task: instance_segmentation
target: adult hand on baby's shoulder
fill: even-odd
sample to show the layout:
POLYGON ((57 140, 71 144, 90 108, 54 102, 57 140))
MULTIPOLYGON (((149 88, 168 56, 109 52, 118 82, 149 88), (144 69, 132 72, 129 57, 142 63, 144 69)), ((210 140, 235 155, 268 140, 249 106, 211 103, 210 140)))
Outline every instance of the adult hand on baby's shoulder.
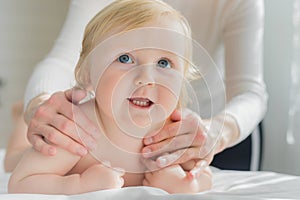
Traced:
POLYGON ((95 145, 94 139, 98 134, 98 130, 96 127, 78 107, 77 105, 86 95, 86 91, 75 89, 70 89, 63 92, 59 92, 55 93, 37 107, 28 124, 28 131, 27 136, 29 141, 35 149, 46 155, 55 155, 56 149, 54 146, 60 147, 74 154, 82 156, 88 152, 86 148, 93 148, 95 145), (85 144, 83 144, 77 132, 80 131, 84 134, 85 144), (76 112, 76 118, 80 117, 80 120, 74 120, 74 112, 76 112))
POLYGON ((151 133, 144 138, 144 144, 145 146, 142 150, 143 156, 147 158, 160 156, 156 160, 158 167, 163 167, 168 166, 172 164, 182 164, 190 160, 195 159, 205 159, 208 164, 211 162, 214 155, 213 151, 204 153, 203 147, 207 141, 207 131, 205 127, 205 122, 195 113, 188 109, 183 109, 182 112, 176 110, 172 113, 171 117, 172 123, 165 125, 159 132, 155 133, 151 133))

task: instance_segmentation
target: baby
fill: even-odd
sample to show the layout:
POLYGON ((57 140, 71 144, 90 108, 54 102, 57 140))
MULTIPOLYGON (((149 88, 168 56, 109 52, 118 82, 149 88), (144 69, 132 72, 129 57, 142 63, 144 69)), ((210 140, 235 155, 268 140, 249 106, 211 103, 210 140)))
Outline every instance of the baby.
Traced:
MULTIPOLYGON (((173 110, 183 105, 183 79, 194 75, 192 65, 188 63, 191 52, 191 46, 188 41, 191 35, 189 26, 184 17, 171 7, 159 0, 117 0, 98 13, 89 23, 86 28, 82 46, 82 51, 76 67, 75 74, 78 86, 87 90, 94 94, 90 99, 79 106, 93 122, 98 125, 102 134, 98 136, 96 148, 84 157, 79 157, 59 148, 56 155, 51 157, 45 156, 36 151, 32 148, 26 152, 13 172, 9 181, 8 190, 11 193, 73 194, 130 186, 148 186, 161 188, 170 193, 194 193, 209 189, 212 183, 210 169, 206 168, 202 174, 194 178, 190 178, 187 173, 196 164, 192 161, 181 165, 175 164, 158 170, 150 160, 141 162, 140 152, 143 146, 143 137, 148 133, 158 129, 169 122, 169 117, 173 110)), ((82 130, 78 127, 79 137, 82 130)), ((89 142, 82 138, 83 143, 89 142)), ((76 120, 76 109, 74 115, 76 120)))

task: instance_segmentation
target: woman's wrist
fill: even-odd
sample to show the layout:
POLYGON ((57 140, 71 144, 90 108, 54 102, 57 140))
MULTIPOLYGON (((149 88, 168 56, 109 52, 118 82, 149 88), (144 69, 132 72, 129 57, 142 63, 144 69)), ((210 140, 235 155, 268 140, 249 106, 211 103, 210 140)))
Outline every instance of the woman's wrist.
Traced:
POLYGON ((29 124, 39 106, 45 102, 51 95, 47 93, 43 93, 30 100, 30 101, 27 106, 24 112, 24 119, 27 125, 29 124))
POLYGON ((227 113, 222 113, 210 120, 203 120, 207 127, 213 128, 213 130, 208 130, 208 132, 219 134, 215 136, 215 137, 217 141, 215 148, 215 154, 221 152, 227 148, 231 147, 231 146, 235 145, 239 138, 240 134, 239 128, 237 123, 234 117, 231 115, 227 113))

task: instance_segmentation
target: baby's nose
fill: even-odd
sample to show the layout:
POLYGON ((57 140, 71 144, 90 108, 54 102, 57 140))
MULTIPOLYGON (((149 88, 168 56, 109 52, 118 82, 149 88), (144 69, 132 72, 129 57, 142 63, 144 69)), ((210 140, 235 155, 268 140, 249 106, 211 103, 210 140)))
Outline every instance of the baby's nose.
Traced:
POLYGON ((154 77, 153 66, 140 66, 138 70, 137 68, 138 72, 135 80, 135 84, 138 86, 142 86, 146 85, 153 86, 155 85, 155 81, 154 77))

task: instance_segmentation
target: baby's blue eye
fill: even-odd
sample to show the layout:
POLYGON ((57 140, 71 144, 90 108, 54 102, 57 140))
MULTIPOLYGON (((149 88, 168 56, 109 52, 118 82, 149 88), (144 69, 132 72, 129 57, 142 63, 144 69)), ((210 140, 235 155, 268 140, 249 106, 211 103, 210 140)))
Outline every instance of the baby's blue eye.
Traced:
POLYGON ((171 68, 170 62, 166 59, 162 59, 158 61, 157 65, 162 68, 171 68))
POLYGON ((119 56, 117 60, 121 63, 123 63, 128 64, 133 63, 133 62, 129 55, 125 54, 124 54, 120 56, 119 56))

